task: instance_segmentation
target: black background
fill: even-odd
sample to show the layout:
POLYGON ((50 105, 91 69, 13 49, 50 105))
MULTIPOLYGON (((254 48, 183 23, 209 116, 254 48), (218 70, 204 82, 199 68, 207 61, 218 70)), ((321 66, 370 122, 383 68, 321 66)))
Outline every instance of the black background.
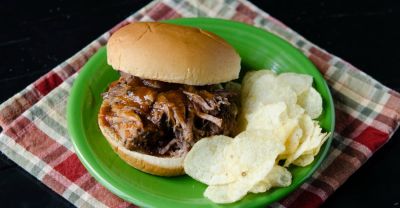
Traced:
MULTIPOLYGON (((143 0, 85 1, 73 0, 69 1, 57 0, 31 1, 25 0, 2 0, 0 4, 0 103, 19 91, 64 60, 71 56, 93 40, 132 13, 149 3, 143 0)), ((400 56, 399 47, 400 33, 398 29, 400 23, 399 6, 396 1, 309 1, 270 0, 252 2, 311 41, 332 53, 348 61, 389 87, 400 92, 399 69, 400 56)), ((400 207, 400 178, 400 134, 398 131, 389 142, 383 147, 341 187, 328 200, 322 207, 400 207)), ((73 207, 71 204, 38 181, 0 153, 0 207, 73 207)))

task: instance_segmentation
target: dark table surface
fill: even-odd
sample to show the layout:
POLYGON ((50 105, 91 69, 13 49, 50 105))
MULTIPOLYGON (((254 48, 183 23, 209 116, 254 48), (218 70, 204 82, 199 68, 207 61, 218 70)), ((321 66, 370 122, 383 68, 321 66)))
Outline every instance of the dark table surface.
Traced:
MULTIPOLYGON (((3 0, 0 4, 0 82, 1 90, 0 103, 22 89, 58 64, 72 55, 107 30, 133 12, 146 5, 148 1, 141 0, 87 1, 72 0, 68 1, 58 0, 30 1, 26 0, 3 0)), ((400 57, 399 6, 396 1, 332 1, 296 1, 269 0, 252 2, 277 18, 311 41, 332 53, 348 61, 389 87, 400 91, 399 67, 400 57)), ((383 147, 342 186, 328 200, 322 207, 400 207, 400 178, 400 132, 397 132, 387 144, 383 147)), ((0 153, 0 207, 74 207, 70 203, 52 191, 0 153)))

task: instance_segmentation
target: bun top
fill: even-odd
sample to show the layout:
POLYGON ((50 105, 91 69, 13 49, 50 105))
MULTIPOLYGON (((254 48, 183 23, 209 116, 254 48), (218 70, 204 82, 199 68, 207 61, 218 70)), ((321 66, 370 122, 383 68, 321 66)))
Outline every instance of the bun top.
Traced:
POLYGON ((240 69, 240 58, 232 46, 231 46, 221 38, 212 33, 196 28, 156 22, 136 22, 123 27, 114 33, 110 38, 107 44, 107 56, 108 62, 113 68, 133 75, 141 78, 191 85, 205 85, 226 82, 238 78, 240 69))

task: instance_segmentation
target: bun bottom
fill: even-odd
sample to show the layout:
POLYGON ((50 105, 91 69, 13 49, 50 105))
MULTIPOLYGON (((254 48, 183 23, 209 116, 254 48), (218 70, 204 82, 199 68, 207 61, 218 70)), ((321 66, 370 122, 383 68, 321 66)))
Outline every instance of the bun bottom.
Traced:
MULTIPOLYGON (((113 150, 117 153, 120 158, 130 165, 137 169, 150 174, 161 176, 175 176, 184 175, 183 162, 185 155, 183 155, 180 157, 159 157, 145 154, 129 150, 122 145, 117 138, 118 136, 108 125, 104 118, 104 116, 100 113, 98 117, 98 121, 100 129, 103 134, 111 146, 113 150)), ((103 102, 99 112, 105 112, 101 110, 106 107, 104 102, 103 102)))

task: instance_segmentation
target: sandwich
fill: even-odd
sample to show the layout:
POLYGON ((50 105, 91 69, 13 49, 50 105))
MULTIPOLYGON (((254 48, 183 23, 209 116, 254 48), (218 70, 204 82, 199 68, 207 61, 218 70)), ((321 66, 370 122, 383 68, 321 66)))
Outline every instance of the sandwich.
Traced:
POLYGON ((102 94, 103 100, 98 116, 98 124, 103 134, 115 152, 128 164, 144 172, 162 176, 175 176, 184 174, 183 163, 186 154, 195 143, 201 139, 215 135, 222 135, 233 136, 238 114, 239 93, 229 86, 229 82, 238 78, 240 69, 240 58, 236 51, 226 41, 214 34, 197 28, 157 22, 139 22, 129 24, 116 31, 110 38, 107 44, 107 63, 120 72, 120 78, 109 85, 106 91, 102 94))

